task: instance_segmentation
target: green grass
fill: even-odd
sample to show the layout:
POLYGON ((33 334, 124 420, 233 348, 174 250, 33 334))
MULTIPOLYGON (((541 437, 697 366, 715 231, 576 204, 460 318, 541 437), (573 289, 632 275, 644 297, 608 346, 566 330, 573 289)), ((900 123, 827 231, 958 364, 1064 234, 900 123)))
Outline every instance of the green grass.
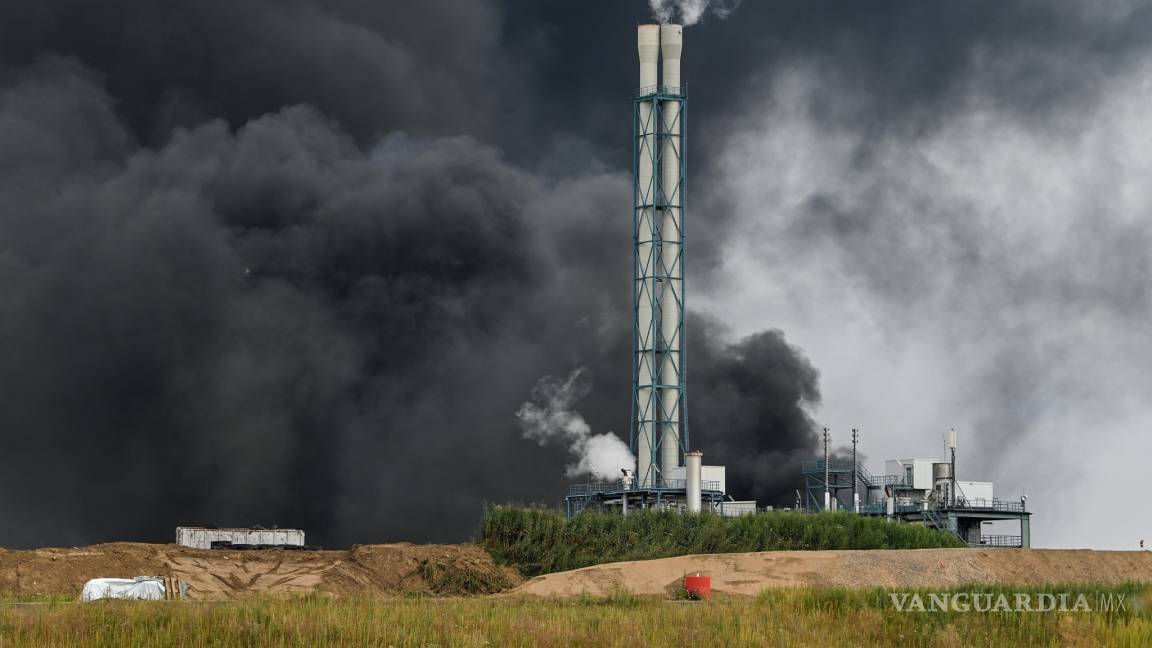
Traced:
POLYGON ((649 559, 704 553, 723 553, 786 550, 939 548, 964 546, 954 536, 917 525, 895 524, 879 519, 843 512, 811 514, 776 512, 729 518, 711 514, 689 515, 667 512, 634 511, 626 517, 611 514, 585 513, 567 521, 561 512, 537 507, 490 506, 485 512, 479 541, 499 563, 514 566, 526 577, 610 562, 649 559))
POLYGON ((79 596, 72 596, 61 594, 16 594, 0 592, 0 605, 6 604, 23 603, 50 604, 48 603, 69 603, 77 600, 79 596))
MULTIPOLYGON (((1123 613, 902 613, 892 609, 887 590, 788 589, 769 591, 756 598, 689 603, 621 595, 605 598, 577 598, 560 600, 483 597, 444 599, 338 600, 319 597, 253 600, 215 604, 106 602, 17 607, 0 605, 0 646, 155 646, 277 646, 510 647, 725 646, 897 646, 947 648, 966 646, 1081 646, 1144 647, 1152 644, 1152 621, 1146 612, 1133 609, 1123 613)), ((1152 603, 1152 589, 1131 585, 1117 588, 1079 587, 1028 589, 1023 591, 1118 592, 1152 603)), ((962 590, 1014 594, 1013 588, 981 587, 962 590)))

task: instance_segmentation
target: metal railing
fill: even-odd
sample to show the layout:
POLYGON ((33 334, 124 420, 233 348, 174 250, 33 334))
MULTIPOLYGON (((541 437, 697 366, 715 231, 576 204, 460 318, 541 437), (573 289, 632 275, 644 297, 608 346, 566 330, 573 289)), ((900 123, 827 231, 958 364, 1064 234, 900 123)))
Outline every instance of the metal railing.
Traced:
POLYGON ((979 543, 970 543, 970 547, 992 547, 1021 548, 1023 545, 1022 536, 1016 535, 986 535, 981 537, 979 543))
POLYGON ((1024 512, 1025 508, 1023 503, 1018 501, 993 499, 975 498, 971 499, 959 498, 952 508, 975 509, 988 510, 1002 512, 1024 512))
POLYGON ((655 95, 682 96, 686 94, 687 87, 685 85, 677 86, 670 86, 657 85, 653 86, 648 86, 637 89, 634 98, 639 99, 655 95))
MULTIPOLYGON (((569 485, 568 496, 581 496, 612 492, 620 492, 625 490, 623 480, 613 480, 569 485)), ((664 480, 654 487, 631 485, 627 490, 633 491, 640 490, 685 490, 687 486, 687 480, 664 480)), ((721 492, 720 481, 705 480, 700 483, 702 491, 721 492)))
MULTIPOLYGON (((896 513, 912 512, 925 510, 936 511, 941 511, 961 509, 1013 513, 1021 513, 1026 512, 1024 505, 1017 501, 975 498, 977 499, 962 499, 954 505, 949 505, 943 502, 932 502, 926 507, 919 501, 908 504, 897 503, 895 509, 896 513)), ((870 514, 882 514, 886 512, 886 502, 869 502, 860 504, 860 512, 870 514)))
MULTIPOLYGON (((887 513, 887 506, 886 502, 873 502, 871 503, 862 503, 860 506, 860 513, 865 514, 882 515, 887 513)), ((896 503, 894 507, 894 513, 898 514, 915 512, 923 510, 923 506, 919 503, 905 504, 896 503)), ((851 508, 846 508, 842 510, 851 511, 851 508)))
POLYGON ((872 477, 868 482, 869 485, 874 487, 893 486, 908 486, 903 475, 882 475, 872 477))
MULTIPOLYGON (((880 488, 886 486, 908 486, 903 475, 873 475, 863 464, 858 463, 856 467, 856 473, 860 480, 869 488, 880 488)), ((852 473, 853 463, 850 459, 829 459, 828 464, 828 472, 837 474, 852 473)), ((824 460, 802 462, 802 471, 807 474, 818 474, 824 472, 824 460)))
POLYGON ((582 484, 569 484, 568 495, 591 495, 606 492, 620 491, 623 490, 623 485, 622 480, 611 481, 593 482, 582 484))

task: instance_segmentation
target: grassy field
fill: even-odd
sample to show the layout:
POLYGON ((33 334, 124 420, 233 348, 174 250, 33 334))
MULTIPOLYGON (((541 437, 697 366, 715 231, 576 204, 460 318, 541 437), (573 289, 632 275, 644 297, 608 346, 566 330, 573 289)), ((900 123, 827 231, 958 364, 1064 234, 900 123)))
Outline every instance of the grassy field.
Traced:
MULTIPOLYGON (((293 600, 256 600, 215 604, 191 603, 54 603, 0 606, 0 646, 282 646, 503 647, 786 646, 1061 646, 1147 647, 1152 644, 1152 617, 1132 605, 1134 601, 1152 602, 1152 589, 1129 586, 1118 588, 1069 587, 1023 590, 1084 593, 1094 601, 1099 593, 1125 593, 1129 609, 1117 612, 988 613, 900 612, 893 608, 888 592, 827 589, 773 590, 755 599, 684 602, 619 596, 601 599, 552 600, 496 598, 362 600, 352 601, 313 597, 293 600)), ((1016 591, 993 587, 962 590, 1012 594, 1016 591)))
POLYGON ((908 549, 964 546, 954 536, 918 525, 891 524, 881 519, 840 512, 813 514, 778 512, 727 518, 712 514, 686 515, 669 512, 636 511, 625 517, 619 515, 586 513, 567 521, 562 513, 546 508, 495 506, 486 510, 479 541, 499 563, 515 566, 525 576, 568 570, 609 562, 652 559, 694 554, 797 550, 858 549, 908 549))

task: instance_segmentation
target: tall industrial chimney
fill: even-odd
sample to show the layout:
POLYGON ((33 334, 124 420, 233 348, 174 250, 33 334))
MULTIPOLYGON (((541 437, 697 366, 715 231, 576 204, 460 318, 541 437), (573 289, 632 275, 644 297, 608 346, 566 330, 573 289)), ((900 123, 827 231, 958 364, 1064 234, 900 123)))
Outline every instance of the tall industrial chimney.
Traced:
MULTIPOLYGON (((661 283, 661 336, 663 351, 661 377, 666 378, 680 375, 681 355, 680 331, 683 321, 682 237, 681 232, 680 201, 682 195, 681 160, 680 60, 683 41, 683 26, 661 25, 660 32, 664 92, 674 97, 661 101, 662 133, 661 154, 662 221, 660 227, 662 269, 664 273, 661 283)), ((663 476, 679 465, 681 451, 680 389, 666 388, 661 391, 663 412, 665 420, 662 431, 660 465, 663 476)))
MULTIPOLYGON (((634 260, 635 283, 634 287, 635 303, 633 401, 633 452, 638 457, 637 485, 641 487, 655 487, 656 471, 653 467, 653 451, 658 445, 654 436, 656 390, 653 380, 656 371, 654 315, 655 302, 651 297, 655 294, 654 275, 650 271, 658 258, 658 248, 654 245, 653 218, 656 199, 655 166, 656 128, 653 102, 641 101, 636 104, 634 129, 636 136, 634 162, 635 187, 634 260)), ((640 67, 638 97, 655 91, 657 85, 660 33, 659 25, 638 25, 637 36, 640 67)))
POLYGON ((679 71, 684 29, 679 25, 640 25, 637 32, 640 67, 640 89, 634 100, 634 326, 632 449, 638 458, 636 486, 647 489, 662 486, 670 473, 680 465, 688 444, 685 416, 683 251, 684 247, 684 94, 679 71), (658 57, 663 59, 663 80, 657 78, 658 57))

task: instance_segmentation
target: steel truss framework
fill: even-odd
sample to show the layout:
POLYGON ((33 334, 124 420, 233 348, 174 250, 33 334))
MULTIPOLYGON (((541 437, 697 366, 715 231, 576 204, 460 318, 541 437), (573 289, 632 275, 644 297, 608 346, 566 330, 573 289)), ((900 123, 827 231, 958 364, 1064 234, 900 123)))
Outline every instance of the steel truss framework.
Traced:
POLYGON ((677 432, 679 465, 683 465, 684 453, 690 449, 687 419, 685 373, 684 277, 687 113, 687 99, 682 87, 658 87, 641 89, 634 98, 633 177, 633 321, 632 414, 630 422, 630 448, 639 459, 641 448, 639 435, 650 430, 650 472, 636 475, 637 486, 658 487, 668 478, 660 473, 663 431, 672 425, 677 432), (679 166, 678 183, 670 187, 664 186, 663 165, 666 152, 674 155, 679 166), (677 323, 673 334, 666 336, 662 326, 663 314, 668 309, 675 309, 677 323), (640 164, 649 157, 652 161, 651 185, 642 187, 640 164), (664 232, 664 212, 671 209, 678 210, 677 229, 664 232), (677 408, 666 408, 662 396, 670 390, 676 391, 677 408), (672 375, 666 375, 664 360, 671 358, 672 375), (665 113, 671 113, 671 121, 665 125, 665 113), (651 315, 642 320, 642 310, 651 315), (651 396, 641 397, 645 389, 651 396))

